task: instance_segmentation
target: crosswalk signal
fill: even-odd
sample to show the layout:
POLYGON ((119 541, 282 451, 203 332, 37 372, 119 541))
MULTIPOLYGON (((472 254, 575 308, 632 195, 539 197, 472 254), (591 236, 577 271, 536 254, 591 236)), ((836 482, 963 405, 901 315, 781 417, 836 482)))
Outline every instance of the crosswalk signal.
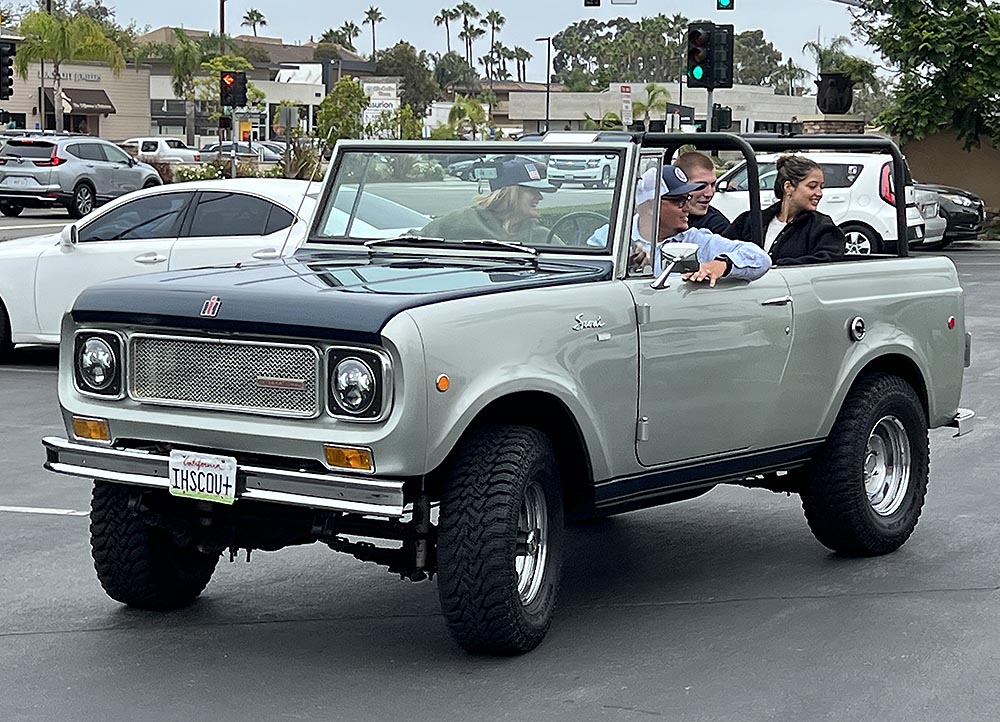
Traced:
POLYGON ((733 88, 734 72, 734 27, 731 23, 724 25, 714 25, 711 44, 711 54, 713 70, 712 88, 733 88))
POLYGON ((712 42, 714 23, 708 22, 697 22, 689 25, 687 35, 687 83, 689 87, 713 88, 714 71, 712 53, 712 42))
POLYGON ((16 52, 16 44, 9 42, 0 42, 0 100, 8 100, 13 94, 14 68, 13 65, 16 52))
POLYGON ((717 10, 722 11, 734 10, 735 0, 717 0, 717 10))
POLYGON ((247 106, 247 81, 246 72, 221 71, 220 76, 220 101, 223 106, 235 108, 247 106))

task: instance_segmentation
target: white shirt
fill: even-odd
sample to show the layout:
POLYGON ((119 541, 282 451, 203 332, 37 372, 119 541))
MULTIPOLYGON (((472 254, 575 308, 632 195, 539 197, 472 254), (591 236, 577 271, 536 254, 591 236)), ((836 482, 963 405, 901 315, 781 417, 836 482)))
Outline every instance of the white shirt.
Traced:
POLYGON ((788 223, 780 221, 776 215, 768 225, 765 235, 764 244, 764 250, 769 252, 771 247, 778 236, 788 223))

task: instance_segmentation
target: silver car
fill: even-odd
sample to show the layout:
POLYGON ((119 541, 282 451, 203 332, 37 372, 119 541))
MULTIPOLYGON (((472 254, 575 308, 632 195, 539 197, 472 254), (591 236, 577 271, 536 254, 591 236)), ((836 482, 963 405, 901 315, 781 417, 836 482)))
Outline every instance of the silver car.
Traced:
POLYGON ((18 216, 24 208, 45 208, 64 205, 71 217, 79 218, 89 213, 98 205, 132 191, 162 184, 162 179, 153 167, 134 159, 115 145, 97 138, 74 135, 59 136, 32 136, 10 139, 0 150, 0 212, 7 216, 18 216))

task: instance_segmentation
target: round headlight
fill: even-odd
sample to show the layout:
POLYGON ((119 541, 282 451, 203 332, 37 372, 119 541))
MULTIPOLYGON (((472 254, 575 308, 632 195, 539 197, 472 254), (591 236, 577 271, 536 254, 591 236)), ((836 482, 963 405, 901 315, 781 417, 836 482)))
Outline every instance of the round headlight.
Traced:
POLYGON ((370 408, 376 397, 376 377, 370 366, 359 359, 352 357, 341 360, 335 367, 332 380, 334 396, 338 404, 346 411, 352 414, 362 414, 370 408))
POLYGON ((114 381, 116 372, 116 361, 114 352, 110 344, 101 338, 93 337, 88 339, 80 346, 78 364, 81 377, 88 387, 96 391, 106 390, 114 381))

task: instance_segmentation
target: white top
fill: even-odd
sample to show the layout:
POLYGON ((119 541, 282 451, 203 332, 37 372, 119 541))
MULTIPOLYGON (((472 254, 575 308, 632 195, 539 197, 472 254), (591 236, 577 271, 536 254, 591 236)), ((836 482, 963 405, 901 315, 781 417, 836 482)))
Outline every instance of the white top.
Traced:
POLYGON ((777 237, 787 224, 787 222, 780 221, 776 215, 769 224, 766 230, 764 242, 764 250, 769 252, 773 244, 777 237))

